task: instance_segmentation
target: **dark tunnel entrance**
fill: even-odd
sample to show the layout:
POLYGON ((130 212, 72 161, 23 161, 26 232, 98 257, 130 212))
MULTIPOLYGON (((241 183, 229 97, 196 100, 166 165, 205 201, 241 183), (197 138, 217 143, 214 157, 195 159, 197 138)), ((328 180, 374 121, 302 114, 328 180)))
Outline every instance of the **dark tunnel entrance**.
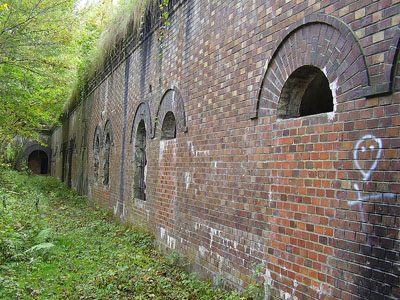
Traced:
POLYGON ((48 155, 43 151, 39 150, 35 150, 29 155, 28 160, 28 166, 31 171, 35 174, 48 174, 48 168, 49 164, 48 160, 48 155))

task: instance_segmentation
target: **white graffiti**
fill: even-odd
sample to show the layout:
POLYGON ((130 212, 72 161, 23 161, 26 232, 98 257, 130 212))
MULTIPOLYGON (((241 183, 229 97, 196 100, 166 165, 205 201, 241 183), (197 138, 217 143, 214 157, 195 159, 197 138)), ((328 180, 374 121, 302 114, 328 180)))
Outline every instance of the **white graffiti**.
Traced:
POLYGON ((377 166, 382 153, 382 143, 381 139, 379 139, 372 135, 366 135, 357 142, 354 153, 354 158, 356 167, 358 168, 363 176, 364 181, 370 179, 371 173, 377 166), (365 153, 368 151, 374 152, 373 156, 374 160, 372 164, 369 168, 365 164, 370 160, 364 160, 366 159, 361 160, 359 159, 360 153, 365 153))
MULTIPOLYGON (((355 166, 359 169, 362 176, 362 180, 366 181, 370 179, 372 173, 377 167, 382 154, 382 140, 370 134, 366 135, 359 140, 356 145, 353 153, 355 166)), ((349 202, 350 206, 360 205, 361 210, 363 211, 363 202, 372 200, 376 200, 388 198, 392 198, 396 197, 396 194, 390 193, 381 193, 374 195, 370 195, 362 196, 363 191, 356 182, 353 186, 357 193, 357 200, 349 202)), ((365 222, 365 217, 363 213, 362 217, 362 221, 365 222)))

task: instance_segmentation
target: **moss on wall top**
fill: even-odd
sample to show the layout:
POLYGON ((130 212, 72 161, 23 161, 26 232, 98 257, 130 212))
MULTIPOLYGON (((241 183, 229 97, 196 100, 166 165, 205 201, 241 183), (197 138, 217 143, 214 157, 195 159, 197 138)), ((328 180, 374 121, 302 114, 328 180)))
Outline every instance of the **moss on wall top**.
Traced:
POLYGON ((63 108, 63 112, 61 116, 61 120, 65 119, 75 108, 102 80, 111 70, 114 66, 121 62, 124 58, 127 47, 136 43, 145 38, 148 33, 157 25, 161 22, 167 25, 168 12, 176 1, 166 0, 120 0, 121 3, 116 11, 116 13, 101 35, 97 44, 86 64, 82 66, 70 97, 66 102, 63 108))

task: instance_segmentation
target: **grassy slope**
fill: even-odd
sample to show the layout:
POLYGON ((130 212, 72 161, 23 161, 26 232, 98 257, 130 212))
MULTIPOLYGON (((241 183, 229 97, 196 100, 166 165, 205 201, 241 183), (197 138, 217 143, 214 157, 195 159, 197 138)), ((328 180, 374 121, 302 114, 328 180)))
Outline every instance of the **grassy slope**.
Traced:
POLYGON ((109 215, 103 211, 89 207, 83 198, 68 190, 53 178, 45 177, 31 177, 9 170, 0 170, 0 299, 231 299, 256 299, 254 290, 240 296, 235 292, 229 292, 213 288, 209 284, 196 280, 193 274, 188 274, 175 264, 173 256, 164 258, 153 247, 153 237, 136 229, 119 226, 113 222, 109 215), (34 206, 39 199, 39 212, 34 206))

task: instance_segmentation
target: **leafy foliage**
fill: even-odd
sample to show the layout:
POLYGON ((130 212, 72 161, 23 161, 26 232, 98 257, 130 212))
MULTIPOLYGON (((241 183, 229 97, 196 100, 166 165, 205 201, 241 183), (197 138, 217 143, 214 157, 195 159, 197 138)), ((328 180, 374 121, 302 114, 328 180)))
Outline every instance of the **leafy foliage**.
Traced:
POLYGON ((107 212, 88 207, 84 198, 73 193, 53 178, 47 177, 31 177, 6 169, 0 169, 0 201, 5 199, 6 207, 0 202, 0 299, 148 299, 249 300, 262 299, 259 290, 252 288, 240 295, 235 291, 231 292, 213 287, 208 283, 197 280, 194 274, 189 274, 176 264, 176 256, 163 257, 153 246, 153 237, 141 230, 115 224, 107 212), (41 198, 39 213, 34 208, 37 197, 41 198))
POLYGON ((72 34, 76 19, 73 13, 74 0, 55 1, 51 0, 10 0, 0 6, 0 144, 6 145, 13 141, 16 136, 37 137, 36 129, 44 128, 55 121, 61 108, 63 101, 69 93, 68 87, 72 81, 72 69, 70 65, 72 50, 72 34))
POLYGON ((90 7, 90 11, 93 10, 98 13, 88 15, 88 24, 95 23, 99 24, 91 37, 87 53, 86 51, 80 52, 88 54, 82 56, 82 60, 78 67, 77 78, 71 95, 65 103, 63 112, 68 113, 78 104, 82 101, 85 95, 85 89, 89 84, 97 75, 102 73, 111 59, 123 50, 123 46, 135 40, 139 41, 143 36, 143 29, 146 25, 144 20, 146 15, 155 24, 159 19, 161 23, 160 30, 160 36, 164 36, 165 26, 170 25, 167 20, 169 17, 168 12, 169 0, 124 0, 119 1, 117 6, 112 6, 112 1, 108 0, 90 7))
POLYGON ((38 139, 37 129, 46 129, 57 123, 60 114, 64 105, 64 112, 68 112, 82 99, 83 93, 90 80, 103 71, 110 58, 121 50, 121 45, 129 39, 139 38, 144 24, 144 15, 159 16, 166 25, 168 16, 167 9, 169 0, 124 0, 115 5, 113 0, 98 1, 77 10, 75 0, 7 0, 0 4, 0 153, 5 151, 2 147, 14 143, 16 136, 32 139, 38 139))

